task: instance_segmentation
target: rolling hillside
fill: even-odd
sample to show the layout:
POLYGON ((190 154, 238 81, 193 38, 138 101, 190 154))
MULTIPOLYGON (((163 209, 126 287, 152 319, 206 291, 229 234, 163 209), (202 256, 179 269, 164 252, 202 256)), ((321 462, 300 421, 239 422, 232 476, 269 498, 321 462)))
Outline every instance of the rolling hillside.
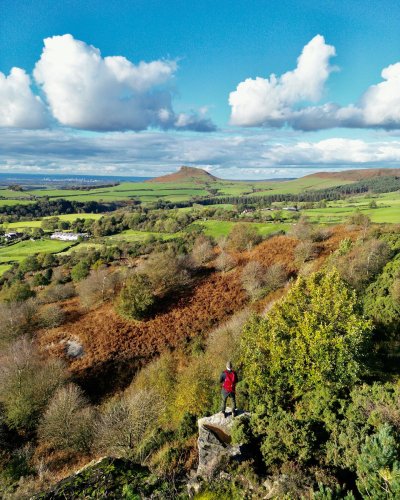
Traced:
POLYGON ((203 182, 211 182, 219 180, 219 179, 206 171, 202 169, 193 167, 182 166, 177 172, 152 179, 148 182, 169 183, 192 182, 196 183, 203 182))

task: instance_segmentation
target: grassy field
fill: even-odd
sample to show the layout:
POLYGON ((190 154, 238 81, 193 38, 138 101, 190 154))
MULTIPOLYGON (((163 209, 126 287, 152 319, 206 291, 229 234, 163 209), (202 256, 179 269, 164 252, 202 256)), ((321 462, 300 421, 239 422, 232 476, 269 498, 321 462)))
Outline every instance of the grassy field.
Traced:
POLYGON ((260 195, 278 193, 296 193, 306 189, 318 189, 348 183, 349 181, 316 178, 310 177, 281 182, 267 181, 240 181, 220 180, 206 184, 204 181, 194 182, 160 183, 144 182, 137 183, 133 182, 124 182, 117 186, 94 189, 88 191, 65 189, 39 189, 16 192, 5 189, 0 190, 0 196, 6 199, 0 199, 0 205, 23 203, 32 203, 36 200, 28 200, 29 197, 43 198, 47 197, 51 199, 63 198, 69 200, 82 201, 119 201, 133 199, 137 199, 145 203, 150 203, 161 199, 173 202, 186 201, 196 196, 204 197, 210 194, 209 188, 217 189, 219 196, 229 195, 233 196, 242 195, 260 195))
POLYGON ((83 242, 79 242, 79 243, 64 250, 60 252, 59 253, 63 255, 68 255, 72 253, 73 252, 77 252, 82 250, 84 251, 92 249, 100 249, 105 245, 101 243, 83 242))
MULTIPOLYGON (((7 223, 3 224, 3 228, 10 230, 41 227, 41 224, 44 219, 52 218, 50 216, 30 221, 20 221, 11 223, 7 223)), ((65 221, 72 222, 79 218, 80 219, 84 219, 97 220, 101 218, 104 214, 92 214, 80 213, 82 214, 76 213, 78 214, 67 214, 55 216, 61 221, 65 221)))
POLYGON ((158 239, 166 240, 176 238, 180 233, 163 233, 146 231, 130 230, 126 230, 118 234, 107 237, 107 241, 116 242, 124 241, 131 242, 143 242, 150 238, 150 237, 154 237, 158 239))
POLYGON ((33 203, 33 201, 26 200, 8 199, 0 199, 0 206, 7 206, 20 205, 24 205, 33 203))
MULTIPOLYGON (((200 227, 201 225, 204 229, 204 233, 207 235, 217 239, 223 237, 227 236, 238 222, 223 221, 211 220, 206 221, 197 221, 192 224, 200 227)), ((272 233, 283 230, 287 230, 290 226, 289 224, 275 223, 253 223, 249 222, 252 226, 256 227, 258 231, 261 236, 266 236, 272 233)))
POLYGON ((359 210, 370 217, 372 222, 379 223, 400 223, 400 193, 397 192, 393 193, 387 193, 377 196, 372 197, 368 196, 361 196, 329 203, 327 208, 319 208, 306 210, 302 210, 302 214, 307 215, 313 222, 330 223, 342 223, 352 214, 357 210, 359 210), (378 208, 370 208, 369 205, 373 199, 376 203, 378 208))
POLYGON ((11 268, 11 265, 4 264, 0 264, 0 276, 1 276, 7 271, 11 268))
POLYGON ((66 242, 55 240, 44 239, 34 241, 28 240, 16 243, 16 244, 0 248, 0 263, 18 262, 35 253, 57 253, 74 245, 74 242, 66 242))

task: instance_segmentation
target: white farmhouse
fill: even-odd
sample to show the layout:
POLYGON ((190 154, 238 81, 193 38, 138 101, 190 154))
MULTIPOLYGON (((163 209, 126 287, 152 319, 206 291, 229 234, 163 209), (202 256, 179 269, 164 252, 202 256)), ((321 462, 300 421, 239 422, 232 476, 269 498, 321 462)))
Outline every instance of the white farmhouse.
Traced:
POLYGON ((54 232, 50 237, 51 239, 55 239, 65 241, 77 241, 79 238, 86 239, 90 236, 86 233, 82 233, 62 232, 54 232))
POLYGON ((19 232, 8 232, 3 236, 8 240, 12 240, 17 238, 23 235, 19 232))

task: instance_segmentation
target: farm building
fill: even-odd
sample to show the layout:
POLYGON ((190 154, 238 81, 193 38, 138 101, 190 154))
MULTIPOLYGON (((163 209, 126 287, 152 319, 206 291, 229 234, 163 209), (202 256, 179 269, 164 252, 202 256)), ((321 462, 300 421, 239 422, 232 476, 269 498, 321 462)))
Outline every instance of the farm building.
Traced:
POLYGON ((4 237, 9 240, 12 240, 17 238, 23 235, 21 234, 23 233, 15 232, 7 232, 9 233, 5 233, 4 237))
POLYGON ((63 241, 77 241, 79 238, 86 239, 90 236, 86 233, 81 233, 61 232, 54 232, 50 237, 51 239, 55 239, 63 241))

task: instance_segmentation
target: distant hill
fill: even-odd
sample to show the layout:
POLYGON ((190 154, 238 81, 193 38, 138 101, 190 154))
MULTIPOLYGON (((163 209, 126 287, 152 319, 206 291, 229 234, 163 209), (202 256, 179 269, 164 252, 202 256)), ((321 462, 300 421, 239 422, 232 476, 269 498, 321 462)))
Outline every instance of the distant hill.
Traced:
POLYGON ((400 168, 389 169, 387 168, 382 168, 380 169, 368 169, 348 170, 340 172, 320 172, 306 176, 305 178, 337 179, 337 180, 352 181, 360 181, 377 177, 400 176, 400 168))
POLYGON ((185 166, 181 166, 178 172, 154 178, 148 182, 168 183, 173 182, 175 183, 180 182, 192 182, 196 183, 203 182, 213 182, 219 180, 219 179, 206 171, 202 169, 198 168, 185 166))

